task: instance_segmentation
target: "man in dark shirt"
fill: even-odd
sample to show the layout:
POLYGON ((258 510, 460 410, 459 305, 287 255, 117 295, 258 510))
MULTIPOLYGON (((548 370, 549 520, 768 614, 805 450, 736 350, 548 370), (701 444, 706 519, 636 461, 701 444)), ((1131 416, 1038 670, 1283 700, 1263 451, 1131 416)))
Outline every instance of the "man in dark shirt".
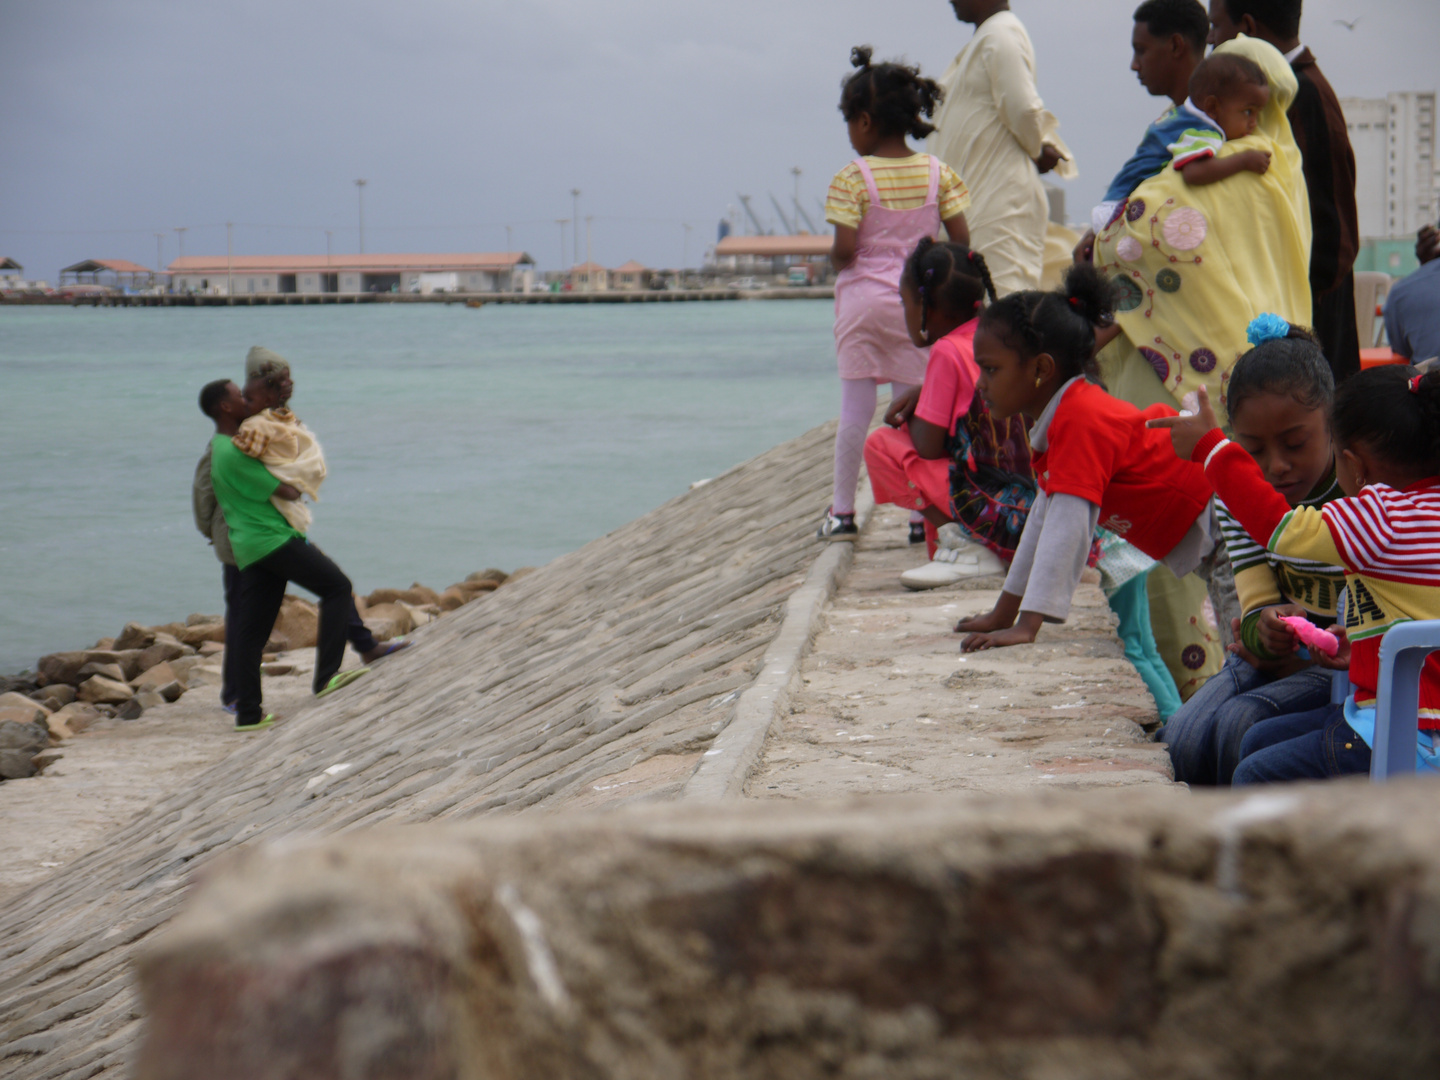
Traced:
POLYGON ((1299 36, 1303 0, 1210 0, 1211 45, 1218 45, 1242 33, 1268 41, 1287 57, 1299 81, 1298 93, 1287 114, 1302 155, 1313 226, 1310 279, 1313 296, 1313 323, 1338 383, 1359 370, 1359 345, 1356 321, 1353 268, 1359 245, 1358 215, 1355 198, 1356 166, 1345 119, 1337 97, 1299 36))

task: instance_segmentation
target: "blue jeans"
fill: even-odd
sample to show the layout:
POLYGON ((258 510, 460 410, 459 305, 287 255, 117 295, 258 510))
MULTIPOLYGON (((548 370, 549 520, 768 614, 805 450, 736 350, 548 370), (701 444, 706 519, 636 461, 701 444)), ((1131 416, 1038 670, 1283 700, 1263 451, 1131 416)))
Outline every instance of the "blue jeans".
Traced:
POLYGON ((1343 705, 1332 704, 1302 713, 1278 717, 1255 725, 1243 739, 1241 748, 1242 760, 1234 773, 1235 786, 1319 779, 1369 773, 1372 751, 1344 720, 1343 705))
POLYGON ((1211 678, 1176 712, 1157 737, 1167 744, 1177 780, 1199 786, 1229 785, 1241 757, 1241 742, 1254 725, 1277 717, 1306 712, 1328 704, 1331 694, 1331 673, 1321 668, 1311 668, 1279 680, 1255 668, 1237 656, 1231 654, 1221 672, 1211 678))

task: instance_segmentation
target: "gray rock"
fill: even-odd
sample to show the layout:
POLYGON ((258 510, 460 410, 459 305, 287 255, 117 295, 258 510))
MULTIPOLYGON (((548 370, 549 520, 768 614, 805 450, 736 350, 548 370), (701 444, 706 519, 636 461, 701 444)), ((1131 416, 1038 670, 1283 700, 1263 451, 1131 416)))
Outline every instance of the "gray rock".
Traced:
POLYGON ((176 641, 157 641, 143 650, 138 658, 138 670, 141 674, 163 663, 180 658, 195 651, 176 641))
POLYGON ((65 756, 61 750, 52 748, 41 751, 30 759, 37 772, 43 773, 45 769, 65 756))
POLYGON ((48 730, 35 723, 20 723, 8 720, 0 720, 0 749, 11 750, 23 750, 33 753, 45 747, 49 740, 48 730))
POLYGON ((147 648, 155 642, 155 631, 136 623, 132 622, 126 624, 120 635, 116 638, 113 646, 117 651, 132 650, 142 650, 147 648))
POLYGON ((138 694, 120 704, 115 713, 116 718, 122 720, 132 720, 137 719, 145 712, 145 705, 138 694))
POLYGON ((51 654, 41 658, 37 665, 37 680, 43 686, 60 683, 76 686, 81 682, 80 671, 86 664, 95 663, 103 664, 116 663, 125 669, 128 663, 138 662, 139 652, 117 652, 113 650, 84 650, 51 654))
POLYGON ((158 694, 164 702, 171 703, 178 700, 185 692, 186 686, 177 680, 155 688, 154 692, 158 694))
POLYGON ((122 682, 126 681, 125 669, 118 663, 108 663, 90 662, 81 667, 78 673, 78 679, 82 683, 92 676, 99 675, 112 680, 122 682))
POLYGON ((74 702, 76 694, 74 687, 61 683, 57 683, 40 690, 41 700, 52 712, 74 702))
POLYGON ((218 623, 223 623, 224 619, 223 615, 213 615, 193 613, 187 616, 185 625, 188 627, 218 623))
POLYGON ((38 771, 32 761, 33 754, 30 750, 8 749, 0 750, 0 779, 9 780, 27 778, 34 775, 38 771))
POLYGON ((37 698, 32 697, 27 694, 14 691, 0 693, 0 708, 14 707, 18 708, 39 707, 43 708, 37 698))
POLYGON ((95 704, 119 704, 130 700, 134 695, 133 689, 123 681, 112 679, 104 675, 97 674, 92 676, 80 685, 78 696, 80 701, 95 704))

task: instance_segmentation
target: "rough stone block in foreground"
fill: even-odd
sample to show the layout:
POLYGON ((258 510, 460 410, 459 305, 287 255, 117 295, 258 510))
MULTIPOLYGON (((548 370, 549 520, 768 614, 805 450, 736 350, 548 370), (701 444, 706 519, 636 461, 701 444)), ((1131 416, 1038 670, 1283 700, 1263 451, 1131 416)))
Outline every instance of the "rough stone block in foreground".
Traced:
POLYGON ((136 1075, 142 1080, 260 1078, 702 1078, 777 1077, 994 1078, 1433 1077, 1440 1074, 1440 846, 1435 842, 1440 786, 1417 781, 1375 788, 1362 782, 1187 799, 1139 789, 1004 800, 909 799, 822 806, 652 807, 597 817, 571 815, 382 831, 301 846, 250 848, 214 865, 182 916, 138 953, 147 1024, 136 1075))

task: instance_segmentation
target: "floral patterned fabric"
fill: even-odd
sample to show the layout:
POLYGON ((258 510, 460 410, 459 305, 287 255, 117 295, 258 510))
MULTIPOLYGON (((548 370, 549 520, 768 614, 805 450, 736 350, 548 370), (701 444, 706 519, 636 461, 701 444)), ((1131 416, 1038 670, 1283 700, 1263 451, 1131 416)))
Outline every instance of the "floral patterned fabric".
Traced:
POLYGON ((1224 143, 1220 157, 1258 148, 1272 153, 1272 166, 1264 176, 1246 172, 1212 185, 1191 188, 1174 168, 1144 181, 1096 238, 1095 265, 1113 278, 1120 292, 1117 319, 1125 337, 1100 356, 1106 384, 1141 408, 1159 398, 1132 400, 1124 367, 1152 370, 1163 388, 1177 403, 1204 384, 1219 412, 1223 409, 1230 370, 1248 348, 1245 330, 1253 317, 1268 311, 1304 325, 1310 321, 1312 306, 1308 274, 1311 225, 1301 160, 1284 111, 1298 89, 1294 73, 1279 52, 1265 42, 1241 37, 1220 47, 1253 59, 1265 71, 1273 92, 1256 134, 1224 143))

